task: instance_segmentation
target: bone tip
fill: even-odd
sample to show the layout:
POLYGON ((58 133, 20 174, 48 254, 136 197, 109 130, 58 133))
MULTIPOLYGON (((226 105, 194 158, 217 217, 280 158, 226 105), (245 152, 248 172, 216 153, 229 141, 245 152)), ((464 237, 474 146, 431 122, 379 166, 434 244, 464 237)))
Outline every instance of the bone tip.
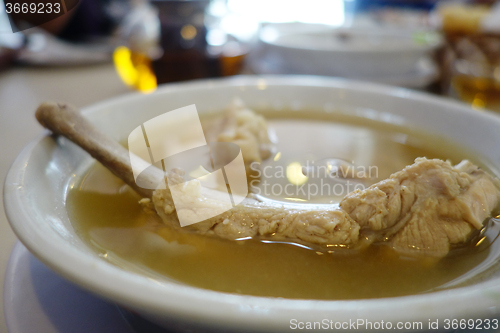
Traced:
POLYGON ((45 102, 40 104, 35 113, 35 116, 38 121, 42 126, 47 127, 47 120, 52 119, 53 119, 60 110, 68 108, 68 107, 67 103, 45 102))

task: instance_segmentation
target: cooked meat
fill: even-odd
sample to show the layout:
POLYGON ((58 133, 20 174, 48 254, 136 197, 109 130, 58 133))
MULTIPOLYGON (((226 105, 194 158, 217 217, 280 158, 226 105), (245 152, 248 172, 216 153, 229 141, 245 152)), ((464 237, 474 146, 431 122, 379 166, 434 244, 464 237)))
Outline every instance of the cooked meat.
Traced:
MULTIPOLYGON (((357 242, 359 234, 359 225, 355 222, 343 211, 333 206, 328 210, 313 210, 288 208, 286 206, 260 202, 247 197, 242 203, 233 208, 222 201, 211 199, 215 197, 212 192, 210 198, 200 193, 200 187, 195 179, 186 183, 179 190, 176 186, 172 186, 168 189, 156 190, 153 196, 154 207, 164 222, 175 227, 179 227, 178 215, 182 215, 184 221, 192 217, 195 222, 201 219, 197 216, 221 214, 207 220, 184 227, 183 229, 192 230, 204 234, 212 234, 223 238, 234 239, 259 236, 264 237, 271 237, 276 240, 290 239, 315 244, 334 244, 351 245, 357 242), (175 191, 175 207, 170 190, 175 191)), ((183 181, 182 173, 178 171, 169 174, 169 184, 175 184, 183 181)))
MULTIPOLYGON (((204 234, 212 234, 223 238, 234 239, 245 237, 255 237, 293 241, 324 245, 355 246, 367 234, 370 239, 389 242, 397 252, 409 255, 424 254, 437 257, 447 255, 451 245, 466 242, 473 230, 482 228, 483 222, 499 204, 500 193, 498 181, 466 160, 454 167, 448 162, 418 158, 415 163, 366 189, 352 192, 343 199, 338 208, 333 205, 331 209, 322 210, 303 208, 288 208, 284 206, 258 202, 250 198, 245 199, 241 204, 223 213, 228 207, 216 200, 209 199, 199 191, 194 180, 179 188, 183 192, 175 206, 169 189, 156 190, 153 196, 153 202, 157 212, 165 222, 175 227, 179 226, 176 214, 195 215, 202 210, 220 210, 222 214, 184 228, 204 234)), ((178 183, 183 181, 181 173, 171 173, 170 177, 178 183)))
POLYGON ((208 128, 204 131, 208 142, 229 142, 237 144, 240 148, 247 168, 247 174, 249 170, 249 165, 253 162, 260 162, 270 157, 272 144, 270 139, 266 120, 260 115, 245 107, 241 100, 236 99, 225 109, 223 117, 217 117, 214 122, 209 124, 208 128))
MULTIPOLYGON (((309 208, 315 206, 287 206, 262 203, 250 198, 233 198, 233 202, 242 202, 233 208, 231 202, 217 199, 217 191, 202 188, 197 180, 184 182, 182 174, 174 172, 169 175, 169 185, 152 192, 137 185, 131 171, 128 151, 113 140, 100 133, 73 108, 65 104, 46 103, 41 105, 37 111, 37 119, 46 127, 78 144, 143 196, 152 198, 154 207, 165 223, 180 227, 178 216, 193 217, 191 221, 204 221, 190 225, 184 228, 229 239, 245 237, 255 237, 290 240, 300 242, 344 246, 355 246, 365 239, 386 241, 397 251, 403 254, 424 254, 441 257, 447 254, 451 245, 466 242, 473 230, 482 228, 484 221, 500 203, 500 182, 466 160, 454 167, 449 163, 439 160, 417 159, 414 164, 367 189, 350 193, 340 203, 339 207, 319 210, 309 208), (199 219, 200 216, 215 216, 208 219, 199 219), (175 204, 171 191, 176 191, 175 204), (205 210, 211 214, 202 214, 205 210)), ((217 141, 227 140, 241 145, 248 162, 263 159, 262 147, 269 143, 264 120, 240 106, 228 111, 231 115, 219 126, 224 134, 217 134, 217 141)), ((157 184, 164 177, 159 168, 149 175, 148 184, 157 184)), ((150 199, 143 199, 142 203, 150 205, 150 199)))
POLYGON ((419 158, 414 164, 394 174, 388 179, 382 181, 362 191, 355 191, 347 195, 340 203, 340 208, 345 211, 363 228, 378 232, 379 236, 389 241, 398 252, 410 254, 416 251, 439 257, 446 255, 450 249, 450 245, 465 242, 474 229, 481 229, 484 221, 498 205, 500 194, 498 181, 468 161, 464 161, 455 167, 444 161, 419 158))

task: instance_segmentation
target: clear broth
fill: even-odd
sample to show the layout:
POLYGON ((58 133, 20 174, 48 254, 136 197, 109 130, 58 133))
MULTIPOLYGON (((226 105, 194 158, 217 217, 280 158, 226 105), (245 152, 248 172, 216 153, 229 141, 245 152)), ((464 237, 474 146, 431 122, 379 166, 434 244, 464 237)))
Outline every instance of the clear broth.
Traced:
MULTIPOLYGON (((77 232, 105 259, 123 268, 141 273, 159 281, 166 279, 189 285, 218 291, 248 295, 306 299, 338 300, 402 296, 432 291, 470 271, 489 255, 489 241, 473 242, 466 247, 452 250, 449 256, 437 262, 431 260, 400 257, 384 244, 372 246, 363 251, 339 248, 328 251, 320 251, 291 243, 275 243, 256 240, 229 241, 190 233, 177 232, 163 225, 156 216, 145 213, 138 203, 139 196, 96 162, 83 176, 75 176, 68 193, 67 204, 71 219, 77 232)), ((332 137, 345 138, 332 145, 331 156, 353 159, 353 157, 367 155, 364 162, 380 166, 378 178, 369 180, 375 182, 411 163, 417 157, 450 159, 454 164, 467 157, 481 166, 481 162, 463 149, 441 139, 399 127, 356 118, 341 118, 335 122, 318 119, 274 119, 270 122, 275 125, 281 138, 276 150, 281 153, 281 158, 270 163, 285 165, 308 154, 316 158, 323 158, 324 146, 310 150, 310 143, 325 142, 330 145, 332 137)), ((328 198, 320 197, 313 200, 318 202, 337 201, 338 197, 328 198)))

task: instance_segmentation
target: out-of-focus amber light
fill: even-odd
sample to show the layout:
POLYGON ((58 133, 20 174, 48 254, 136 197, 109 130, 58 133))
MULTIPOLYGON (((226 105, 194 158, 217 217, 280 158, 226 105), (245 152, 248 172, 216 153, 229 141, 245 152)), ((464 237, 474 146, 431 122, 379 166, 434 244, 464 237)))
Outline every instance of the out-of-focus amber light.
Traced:
POLYGON ((192 25, 184 25, 182 28, 180 33, 181 33, 182 38, 186 40, 190 40, 197 36, 197 29, 192 25))
POLYGON ((486 105, 485 101, 485 97, 483 94, 477 93, 479 94, 476 94, 472 102, 472 108, 476 110, 482 111, 485 107, 486 105))
POLYGON ((157 81, 151 65, 151 59, 145 54, 133 52, 125 46, 121 46, 116 48, 113 54, 113 59, 117 73, 123 82, 129 86, 144 93, 150 93, 157 89, 157 81))

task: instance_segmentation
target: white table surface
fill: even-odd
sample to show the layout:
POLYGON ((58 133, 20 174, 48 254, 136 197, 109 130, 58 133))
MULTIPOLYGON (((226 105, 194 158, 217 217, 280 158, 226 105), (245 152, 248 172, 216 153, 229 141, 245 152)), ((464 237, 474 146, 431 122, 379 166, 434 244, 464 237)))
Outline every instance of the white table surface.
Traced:
MULTIPOLYGON (((7 172, 11 164, 17 155, 25 145, 42 131, 42 127, 35 121, 34 112, 39 103, 46 101, 63 101, 81 107, 115 96, 128 92, 128 90, 119 79, 115 72, 112 64, 61 68, 50 68, 16 67, 0 72, 0 178, 2 186, 7 172)), ((0 333, 7 333, 4 316, 3 305, 3 286, 6 265, 13 246, 17 239, 10 228, 5 215, 3 204, 3 194, 0 190, 0 333)))

